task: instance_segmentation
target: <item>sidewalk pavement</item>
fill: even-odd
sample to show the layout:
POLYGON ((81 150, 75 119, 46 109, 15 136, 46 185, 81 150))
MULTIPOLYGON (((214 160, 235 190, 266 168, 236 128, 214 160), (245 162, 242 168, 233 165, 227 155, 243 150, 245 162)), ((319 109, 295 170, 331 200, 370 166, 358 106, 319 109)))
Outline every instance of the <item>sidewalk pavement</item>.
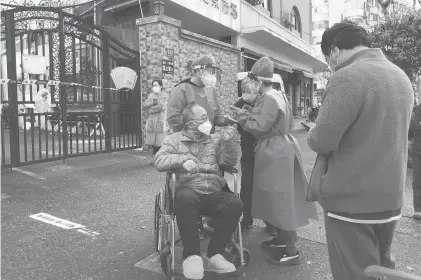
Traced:
MULTIPOLYGON (((121 152, 69 159, 66 163, 56 162, 34 165, 12 171, 2 172, 2 222, 2 279, 75 279, 80 280, 95 279, 142 279, 146 280, 165 279, 161 273, 153 253, 153 213, 154 197, 163 186, 164 174, 156 172, 150 164, 151 154, 134 150, 121 152), (30 218, 29 216, 38 213, 46 213, 82 225, 83 228, 65 229, 30 218)), ((267 254, 260 249, 259 242, 269 237, 263 231, 263 223, 257 220, 252 230, 244 234, 245 247, 250 250, 252 259, 242 279, 257 279, 310 280, 331 279, 326 249, 322 210, 318 205, 319 221, 312 223, 309 227, 299 230, 299 248, 302 260, 300 266, 278 267, 267 263, 267 254)), ((405 206, 403 210, 403 218, 399 222, 393 247, 393 253, 397 260, 397 269, 421 275, 421 230, 420 223, 410 219, 413 213, 412 205, 411 171, 409 171, 405 194, 405 206)), ((315 156, 306 144, 306 132, 298 120, 294 134, 300 142, 306 175, 310 175, 315 156)), ((210 275, 205 279, 215 279, 215 275, 210 275)))

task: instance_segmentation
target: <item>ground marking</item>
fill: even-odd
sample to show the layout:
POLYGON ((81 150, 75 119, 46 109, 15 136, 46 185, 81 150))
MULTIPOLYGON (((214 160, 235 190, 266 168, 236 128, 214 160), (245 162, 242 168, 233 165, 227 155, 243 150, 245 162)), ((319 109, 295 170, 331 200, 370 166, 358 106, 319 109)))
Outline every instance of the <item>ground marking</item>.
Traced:
POLYGON ((39 214, 30 215, 29 217, 46 223, 54 225, 60 227, 64 229, 72 229, 81 228, 85 227, 85 226, 78 224, 62 219, 56 217, 45 213, 37 213, 39 214))
POLYGON ((47 179, 45 177, 41 177, 34 173, 29 171, 23 170, 19 168, 12 168, 13 171, 19 172, 26 175, 42 180, 43 180, 47 179))
POLYGON ((57 217, 44 213, 37 213, 39 214, 30 215, 29 217, 43 222, 46 223, 57 226, 64 229, 77 229, 76 231, 89 236, 94 237, 100 234, 100 233, 94 231, 86 228, 84 225, 79 224, 66 220, 57 217))

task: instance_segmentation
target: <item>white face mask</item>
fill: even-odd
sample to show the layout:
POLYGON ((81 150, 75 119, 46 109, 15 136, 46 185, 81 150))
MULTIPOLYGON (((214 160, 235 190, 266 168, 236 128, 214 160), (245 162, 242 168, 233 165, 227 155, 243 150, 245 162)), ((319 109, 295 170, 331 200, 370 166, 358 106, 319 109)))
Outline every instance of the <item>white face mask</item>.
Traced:
POLYGON ((205 87, 209 87, 213 88, 216 85, 217 79, 215 74, 207 73, 206 72, 201 75, 201 80, 205 87))
POLYGON ((207 121, 203 123, 198 126, 198 130, 202 133, 206 135, 210 135, 212 128, 212 123, 211 125, 210 121, 207 121))
POLYGON ((251 94, 257 95, 259 93, 259 89, 260 89, 261 84, 260 80, 259 83, 258 81, 259 85, 255 87, 254 85, 256 84, 256 81, 250 81, 249 83, 249 87, 251 94))
POLYGON ((337 58, 336 60, 336 64, 333 68, 331 65, 332 59, 332 52, 333 48, 331 48, 330 53, 329 59, 328 62, 328 68, 330 71, 330 72, 334 73, 335 71, 335 69, 339 62, 339 53, 337 58))
POLYGON ((159 93, 161 90, 161 88, 157 86, 154 86, 152 89, 153 92, 155 93, 159 93))

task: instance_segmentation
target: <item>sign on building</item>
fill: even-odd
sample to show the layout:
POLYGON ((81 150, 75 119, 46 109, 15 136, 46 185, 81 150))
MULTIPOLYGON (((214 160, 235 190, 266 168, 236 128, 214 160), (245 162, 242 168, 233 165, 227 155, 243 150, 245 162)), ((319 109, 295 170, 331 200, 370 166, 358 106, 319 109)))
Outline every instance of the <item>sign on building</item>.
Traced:
POLYGON ((174 61, 170 60, 162 60, 162 70, 163 74, 174 74, 174 61))

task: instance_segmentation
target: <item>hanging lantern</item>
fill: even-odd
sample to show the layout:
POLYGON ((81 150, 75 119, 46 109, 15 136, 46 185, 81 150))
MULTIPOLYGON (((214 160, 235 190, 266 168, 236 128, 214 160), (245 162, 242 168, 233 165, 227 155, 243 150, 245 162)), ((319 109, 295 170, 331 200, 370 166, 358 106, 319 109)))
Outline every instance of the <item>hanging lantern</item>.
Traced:
POLYGON ((152 5, 154 13, 154 15, 160 15, 164 13, 165 8, 166 4, 162 1, 156 0, 158 1, 154 1, 152 5))

